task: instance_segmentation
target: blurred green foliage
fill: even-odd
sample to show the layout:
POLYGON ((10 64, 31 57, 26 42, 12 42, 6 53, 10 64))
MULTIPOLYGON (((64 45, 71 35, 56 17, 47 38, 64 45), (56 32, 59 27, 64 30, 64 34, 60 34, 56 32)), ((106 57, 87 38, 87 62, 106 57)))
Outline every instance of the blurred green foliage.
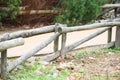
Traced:
POLYGON ((60 0, 61 4, 61 8, 59 8, 57 9, 63 12, 61 13, 59 13, 59 15, 55 17, 54 21, 58 23, 67 24, 69 26, 78 25, 80 23, 84 24, 89 22, 94 19, 98 16, 101 9, 100 6, 104 4, 105 2, 105 0, 60 0))
POLYGON ((5 19, 11 19, 9 20, 14 19, 15 19, 16 16, 19 12, 20 11, 19 6, 21 2, 21 0, 0 0, 0 22, 2 25, 1 21, 5 19))

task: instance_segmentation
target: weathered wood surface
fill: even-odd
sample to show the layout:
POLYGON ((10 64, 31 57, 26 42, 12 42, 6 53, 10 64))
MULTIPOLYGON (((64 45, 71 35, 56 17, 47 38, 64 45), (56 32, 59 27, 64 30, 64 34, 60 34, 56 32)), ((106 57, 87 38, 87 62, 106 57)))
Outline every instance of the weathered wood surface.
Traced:
MULTIPOLYGON (((0 10, 5 10, 10 11, 11 9, 7 7, 0 7, 0 10)), ((18 8, 21 10, 26 10, 24 9, 28 6, 22 6, 18 8)))
POLYGON ((105 8, 120 8, 120 4, 118 3, 114 4, 106 4, 100 7, 105 8))
POLYGON ((0 51, 6 50, 6 49, 14 47, 19 46, 24 44, 24 39, 22 38, 18 38, 14 39, 6 41, 0 42, 0 51))
POLYGON ((120 18, 118 17, 114 18, 116 19, 112 19, 100 20, 100 23, 111 22, 119 22, 120 20, 120 18))
POLYGON ((11 33, 4 34, 1 36, 0 37, 0 42, 3 41, 10 39, 12 39, 20 37, 27 38, 25 37, 30 37, 36 35, 47 33, 53 32, 55 27, 55 25, 49 25, 51 26, 47 26, 40 28, 33 29, 27 30, 19 31, 11 33))
POLYGON ((117 27, 116 34, 115 46, 118 47, 120 47, 120 27, 117 27))
POLYGON ((59 35, 54 41, 54 52, 58 51, 59 45, 59 35))
MULTIPOLYGON (((59 47, 59 35, 54 41, 54 52, 58 51, 59 47)), ((57 22, 55 25, 55 33, 58 32, 58 28, 59 24, 57 22)))
POLYGON ((20 11, 19 15, 23 15, 27 13, 31 14, 29 15, 36 14, 51 14, 49 13, 56 14, 60 12, 61 11, 53 10, 27 10, 29 11, 25 10, 21 10, 23 11, 20 11))
POLYGON ((103 23, 97 23, 86 25, 81 26, 67 27, 59 27, 58 32, 61 33, 71 32, 75 31, 86 30, 92 29, 105 27, 108 26, 110 27, 115 26, 119 26, 120 24, 120 22, 105 22, 103 23))
POLYGON ((112 47, 115 46, 115 42, 109 42, 111 43, 97 45, 88 46, 76 49, 73 50, 68 53, 72 53, 73 55, 79 53, 77 54, 81 53, 79 54, 92 51, 96 50, 107 49, 112 47))
POLYGON ((53 39, 55 39, 61 34, 59 33, 55 33, 55 34, 51 36, 51 37, 46 40, 42 42, 32 50, 31 50, 27 53, 16 60, 10 63, 7 69, 9 71, 13 70, 16 66, 25 61, 32 56, 45 47, 53 41, 55 40, 53 39))
MULTIPOLYGON (((64 48, 64 51, 65 53, 70 51, 82 44, 95 37, 99 35, 109 29, 111 29, 107 27, 107 28, 102 29, 95 32, 85 37, 79 41, 72 44, 64 48)), ((44 57, 43 58, 42 60, 49 61, 51 61, 59 57, 60 56, 60 52, 62 51, 58 51, 54 53, 44 57)))
POLYGON ((100 20, 104 14, 105 14, 115 9, 111 8, 109 9, 108 9, 101 11, 102 12, 98 15, 97 19, 100 20))
POLYGON ((64 59, 66 56, 64 49, 65 49, 66 41, 67 37, 67 33, 63 33, 62 36, 61 49, 61 57, 64 59))
POLYGON ((5 50, 1 52, 1 77, 3 80, 7 80, 7 50, 5 50))
POLYGON ((101 34, 111 28, 105 28, 103 29, 102 29, 90 34, 79 41, 72 44, 65 48, 65 52, 67 52, 75 48, 84 43, 97 36, 101 34))
POLYGON ((112 29, 111 27, 108 31, 108 41, 106 42, 110 43, 112 40, 112 29))

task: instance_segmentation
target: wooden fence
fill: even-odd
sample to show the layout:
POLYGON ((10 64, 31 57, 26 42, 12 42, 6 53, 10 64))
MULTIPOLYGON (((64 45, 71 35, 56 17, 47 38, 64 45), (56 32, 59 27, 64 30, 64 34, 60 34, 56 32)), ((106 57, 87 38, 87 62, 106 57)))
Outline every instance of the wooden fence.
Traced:
POLYGON ((107 48, 111 47, 115 45, 115 43, 117 43, 116 47, 120 46, 120 37, 119 39, 120 34, 120 30, 118 28, 117 33, 116 40, 115 42, 111 42, 111 38, 112 30, 111 30, 113 26, 120 26, 120 22, 115 20, 111 22, 97 23, 92 24, 88 25, 79 26, 67 27, 67 26, 62 24, 58 24, 47 26, 40 28, 28 30, 19 31, 11 33, 6 33, 0 36, 0 44, 1 60, 1 76, 3 79, 7 79, 7 72, 9 72, 13 70, 17 66, 28 59, 29 58, 36 54, 39 51, 44 48, 53 41, 54 41, 54 53, 47 55, 43 58, 41 59, 47 61, 51 61, 59 57, 60 55, 63 58, 65 58, 65 53, 70 51, 82 44, 95 37, 99 35, 108 30, 108 44, 105 44, 104 46, 108 45, 107 46, 107 48), (33 49, 29 51, 29 52, 22 56, 12 62, 10 62, 7 66, 7 49, 14 47, 19 46, 24 44, 24 38, 33 36, 47 33, 51 33, 49 32, 53 32, 55 33, 46 40, 41 43, 33 49), (94 29, 96 28, 104 28, 102 29, 97 31, 93 33, 92 33, 78 41, 68 46, 64 45, 66 44, 67 33, 72 32, 84 30, 94 29), (62 35, 61 49, 59 51, 58 48, 58 44, 59 36, 62 35))

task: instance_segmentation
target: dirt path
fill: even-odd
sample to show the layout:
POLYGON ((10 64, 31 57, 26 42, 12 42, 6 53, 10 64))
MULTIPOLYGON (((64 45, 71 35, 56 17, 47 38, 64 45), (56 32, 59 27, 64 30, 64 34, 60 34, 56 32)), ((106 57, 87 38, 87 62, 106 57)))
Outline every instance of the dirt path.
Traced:
MULTIPOLYGON (((48 33, 50 34, 45 34, 37 36, 34 36, 29 38, 25 38, 25 44, 22 46, 17 47, 9 49, 8 52, 8 57, 18 56, 22 55, 26 53, 42 42, 51 36, 53 33, 48 33)), ((97 30, 99 29, 96 29, 92 30, 83 31, 68 33, 67 36, 67 45, 69 45, 77 41, 78 41, 86 35, 90 34, 91 33, 96 31, 97 30)), ((102 34, 87 42, 79 46, 80 47, 91 45, 102 44, 107 43, 107 32, 106 32, 102 34)), ((38 52, 37 54, 46 53, 52 52, 53 50, 53 43, 52 43, 45 48, 38 52)), ((115 28, 113 28, 112 41, 116 40, 115 39, 115 28)), ((13 32, 14 30, 10 31, 6 31, 2 32, 1 30, 0 34, 2 34, 8 32, 13 32)), ((60 46, 59 47, 60 49, 60 46)))

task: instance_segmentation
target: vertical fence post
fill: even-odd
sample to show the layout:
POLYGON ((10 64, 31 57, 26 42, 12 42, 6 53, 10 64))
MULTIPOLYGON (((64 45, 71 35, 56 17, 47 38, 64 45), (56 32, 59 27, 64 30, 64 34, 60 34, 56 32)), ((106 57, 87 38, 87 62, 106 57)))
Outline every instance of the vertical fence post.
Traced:
POLYGON ((68 33, 63 33, 62 36, 61 49, 61 57, 64 59, 66 57, 64 49, 65 49, 66 42, 67 34, 68 33))
POLYGON ((108 38, 107 42, 110 43, 112 40, 112 29, 111 27, 108 31, 108 38))
MULTIPOLYGON (((58 51, 59 45, 59 35, 54 41, 54 52, 58 51)), ((59 25, 57 22, 55 25, 55 34, 57 31, 58 33, 57 28, 59 25)))
POLYGON ((5 50, 1 52, 1 77, 3 80, 7 80, 7 50, 5 50))
POLYGON ((116 38, 115 43, 115 47, 120 47, 120 27, 117 27, 116 32, 116 38))
POLYGON ((59 41, 59 37, 57 37, 54 41, 54 52, 58 51, 59 41))
MULTIPOLYGON (((62 37, 61 48, 61 57, 64 59, 66 56, 64 49, 65 49, 66 41, 67 37, 67 33, 62 33, 62 37)), ((62 27, 67 27, 67 25, 63 25, 62 27)))

